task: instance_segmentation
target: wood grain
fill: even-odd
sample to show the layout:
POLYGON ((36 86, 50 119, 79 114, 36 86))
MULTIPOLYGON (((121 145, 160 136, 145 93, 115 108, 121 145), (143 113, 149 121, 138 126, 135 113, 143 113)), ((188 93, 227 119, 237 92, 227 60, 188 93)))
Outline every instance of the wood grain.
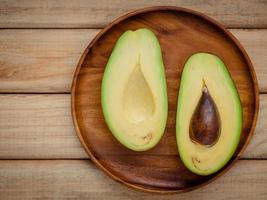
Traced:
POLYGON ((228 172, 224 176, 217 180, 212 184, 192 192, 174 195, 154 195, 133 190, 126 187, 112 180, 95 167, 88 161, 63 160, 59 161, 6 161, 0 161, 0 187, 1 199, 66 199, 84 199, 97 200, 102 199, 117 200, 137 200, 135 199, 149 200, 153 199, 158 200, 168 200, 205 199, 210 199, 223 200, 227 199, 244 200, 265 200, 267 197, 266 189, 267 177, 267 161, 240 161, 228 172))
POLYGON ((252 62, 256 72, 260 90, 260 92, 267 92, 267 68, 265 63, 267 63, 267 31, 266 29, 262 30, 258 30, 248 29, 246 30, 231 30, 231 31, 244 47, 246 50, 252 62))
POLYGON ((61 159, 66 158, 87 158, 78 140, 73 127, 71 118, 70 99, 70 95, 58 95, 0 95, 0 149, 1 159, 53 159, 57 158, 61 159))
POLYGON ((258 0, 251 1, 247 0, 225 0, 221 1, 211 0, 203 0, 199 1, 191 0, 173 0, 159 1, 155 0, 151 1, 142 0, 138 1, 116 0, 111 1, 107 0, 100 0, 96 1, 92 0, 87 1, 81 0, 71 1, 73 0, 56 0, 58 1, 48 0, 39 1, 31 0, 0 0, 0 27, 3 28, 83 28, 102 27, 122 14, 139 8, 151 6, 166 6, 170 5, 184 7, 197 10, 197 11, 202 12, 216 19, 228 27, 243 28, 267 28, 267 14, 266 16, 267 5, 266 1, 258 0))
POLYGON ((2 29, 0 32, 0 92, 5 92, 10 93, 15 92, 19 93, 28 92, 35 92, 39 93, 46 92, 54 93, 59 92, 69 92, 69 90, 73 74, 76 66, 82 53, 94 35, 96 34, 97 30, 40 30, 8 30, 2 29))
MULTIPOLYGON (((61 93, 70 92, 71 82, 74 71, 80 57, 84 50, 99 30, 95 29, 77 29, 73 30, 67 29, 36 30, 0 29, 0 92, 3 93, 61 93)), ((257 75, 261 92, 267 92, 267 69, 266 65, 267 61, 267 30, 263 30, 251 29, 247 30, 243 29, 230 29, 231 32, 241 41, 248 53, 254 65, 257 75)))
MULTIPOLYGON (((15 94, 5 95, 1 94, 0 99, 0 159, 89 159, 83 148, 78 140, 72 124, 70 109, 70 94, 55 94, 31 95, 27 94, 13 95, 15 94)), ((260 111, 256 131, 247 149, 243 154, 242 159, 267 159, 267 95, 263 94, 260 99, 260 111)))

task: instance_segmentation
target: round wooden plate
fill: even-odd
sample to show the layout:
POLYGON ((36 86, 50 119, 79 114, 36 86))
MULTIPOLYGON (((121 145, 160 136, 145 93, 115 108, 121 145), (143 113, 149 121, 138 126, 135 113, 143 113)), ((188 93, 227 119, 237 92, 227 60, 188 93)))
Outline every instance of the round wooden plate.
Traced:
POLYGON ((207 16, 191 10, 175 7, 152 7, 135 11, 118 18, 99 33, 88 46, 80 60, 75 73, 72 88, 72 115, 77 134, 90 157, 95 164, 114 179, 127 185, 145 191, 165 193, 188 191, 210 182, 227 170, 242 153, 250 140, 254 130, 258 113, 259 100, 258 87, 254 70, 249 58, 244 49, 235 37, 220 24, 207 16), (177 150, 175 127, 175 120, 177 105, 177 98, 181 73, 185 62, 189 56, 197 52, 210 52, 219 56, 227 66, 236 85, 240 96, 243 108, 243 130, 241 139, 238 147, 230 162, 221 170, 217 173, 209 176, 201 176, 193 174, 185 168, 179 157, 177 150), (168 91, 168 103, 169 107, 167 124, 165 132, 159 144, 151 150, 143 152, 134 152, 124 147, 113 137, 104 121, 101 105, 101 86, 102 76, 108 59, 116 41, 124 31, 136 29, 144 27, 148 28, 155 33, 160 43, 165 67, 168 91))

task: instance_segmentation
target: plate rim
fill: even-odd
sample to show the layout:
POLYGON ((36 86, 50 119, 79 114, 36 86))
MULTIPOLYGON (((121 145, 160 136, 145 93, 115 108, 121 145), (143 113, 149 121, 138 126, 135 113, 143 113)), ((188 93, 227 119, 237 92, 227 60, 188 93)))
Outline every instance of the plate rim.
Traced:
POLYGON ((203 13, 190 9, 182 7, 172 6, 152 6, 150 7, 146 7, 127 12, 118 17, 107 25, 100 31, 97 34, 91 41, 84 51, 80 58, 75 70, 72 81, 71 90, 71 111, 72 119, 76 134, 86 152, 94 164, 103 171, 110 177, 114 180, 127 186, 141 191, 160 194, 165 194, 182 193, 194 190, 202 187, 212 182, 227 172, 238 160, 245 150, 255 132, 256 124, 258 118, 259 108, 259 89, 258 82, 254 68, 252 63, 246 51, 237 38, 219 22, 203 13), (234 158, 233 155, 230 161, 229 159, 230 164, 215 176, 208 180, 200 184, 190 187, 182 189, 176 189, 172 190, 163 188, 155 189, 142 187, 142 186, 125 181, 110 171, 97 160, 94 154, 88 147, 85 142, 80 130, 77 119, 75 103, 76 85, 79 73, 82 65, 87 55, 90 50, 98 40, 103 35, 110 29, 115 25, 125 20, 130 17, 141 14, 156 11, 169 11, 182 12, 190 14, 207 21, 225 33, 232 41, 237 47, 241 53, 245 60, 248 65, 249 71, 252 78, 252 82, 254 89, 254 103, 255 101, 253 119, 251 127, 246 141, 243 145, 239 153, 234 158))

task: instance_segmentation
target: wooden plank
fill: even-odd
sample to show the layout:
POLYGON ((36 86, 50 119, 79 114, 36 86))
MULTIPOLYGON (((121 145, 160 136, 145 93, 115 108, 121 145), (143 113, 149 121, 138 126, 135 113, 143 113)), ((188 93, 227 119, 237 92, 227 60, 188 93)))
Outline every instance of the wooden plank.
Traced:
POLYGON ((203 0, 202 1, 186 0, 147 1, 143 0, 139 1, 115 0, 111 1, 103 0, 88 0, 90 1, 78 0, 74 1, 68 0, 59 0, 55 1, 51 0, 38 1, 32 0, 0 0, 0 27, 3 28, 85 28, 102 27, 119 16, 127 12, 140 8, 152 6, 164 6, 168 5, 177 6, 193 9, 206 14, 216 19, 228 27, 255 28, 267 28, 267 14, 266 16, 267 5, 266 1, 258 0, 254 1, 232 0, 215 1, 203 0))
MULTIPOLYGON (((0 99, 0 159, 89 159, 82 147, 75 133, 72 122, 70 104, 70 94, 47 94, 31 95, 27 94, 13 95, 15 94, 5 95, 1 94, 0 99)), ((260 100, 261 100, 260 111, 256 132, 242 158, 247 159, 267 159, 267 121, 265 120, 267 117, 267 94, 262 94, 260 100)))
POLYGON ((255 69, 259 85, 259 88, 261 92, 267 92, 267 68, 265 63, 267 62, 267 29, 263 30, 243 29, 244 30, 236 29, 231 31, 238 40, 239 40, 246 50, 252 62, 255 69))
POLYGON ((249 199, 262 200, 267 198, 266 188, 267 178, 267 161, 258 161, 254 160, 240 161, 229 171, 225 175, 208 185, 192 192, 172 195, 159 195, 141 192, 126 187, 114 181, 99 170, 88 161, 84 160, 63 160, 59 161, 55 160, 37 161, 18 161, 2 160, 0 163, 0 191, 2 199, 80 199, 107 199, 113 200, 132 199, 141 199, 145 200, 152 199, 168 200, 175 199, 214 199, 218 200, 229 199, 234 199, 238 200, 249 199))
POLYGON ((0 95, 0 102, 0 158, 7 159, 30 159, 69 158, 87 158, 87 156, 81 147, 74 130, 71 117, 70 102, 70 95, 58 95, 0 95))
POLYGON ((21 93, 26 92, 49 92, 53 93, 60 92, 69 92, 70 87, 73 74, 80 57, 84 50, 98 30, 27 30, 2 30, 0 32, 0 92, 6 92, 10 93, 15 92, 21 93))
MULTIPOLYGON (((20 30, 2 29, 0 32, 0 93, 39 93, 43 92, 48 93, 61 93, 70 92, 71 81, 75 68, 82 53, 93 37, 100 30, 90 29, 63 30, 57 29, 41 30, 37 29, 33 30, 20 30)), ((267 30, 257 30, 231 29, 231 32, 239 39, 246 49, 254 65, 257 75, 261 92, 267 92, 267 70, 266 66, 267 60, 267 30)))

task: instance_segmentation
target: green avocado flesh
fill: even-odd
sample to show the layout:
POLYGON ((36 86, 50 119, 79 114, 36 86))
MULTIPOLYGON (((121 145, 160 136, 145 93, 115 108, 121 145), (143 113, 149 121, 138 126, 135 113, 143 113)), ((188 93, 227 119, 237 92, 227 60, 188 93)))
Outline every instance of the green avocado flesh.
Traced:
POLYGON ((118 40, 113 50, 106 66, 102 81, 101 98, 102 108, 105 120, 110 130, 116 139, 122 144, 128 148, 137 151, 144 151, 153 147, 158 143, 164 132, 167 118, 167 92, 164 67, 160 45, 154 33, 147 29, 139 29, 135 31, 127 31, 122 34, 118 40))
POLYGON ((187 61, 183 70, 180 85, 178 100, 177 116, 176 121, 176 136, 179 153, 183 162, 188 169, 194 173, 201 175, 209 175, 216 172, 224 166, 230 159, 234 153, 238 145, 242 129, 242 109, 240 99, 236 88, 226 67, 221 59, 214 55, 206 53, 198 53, 191 56, 187 61))

